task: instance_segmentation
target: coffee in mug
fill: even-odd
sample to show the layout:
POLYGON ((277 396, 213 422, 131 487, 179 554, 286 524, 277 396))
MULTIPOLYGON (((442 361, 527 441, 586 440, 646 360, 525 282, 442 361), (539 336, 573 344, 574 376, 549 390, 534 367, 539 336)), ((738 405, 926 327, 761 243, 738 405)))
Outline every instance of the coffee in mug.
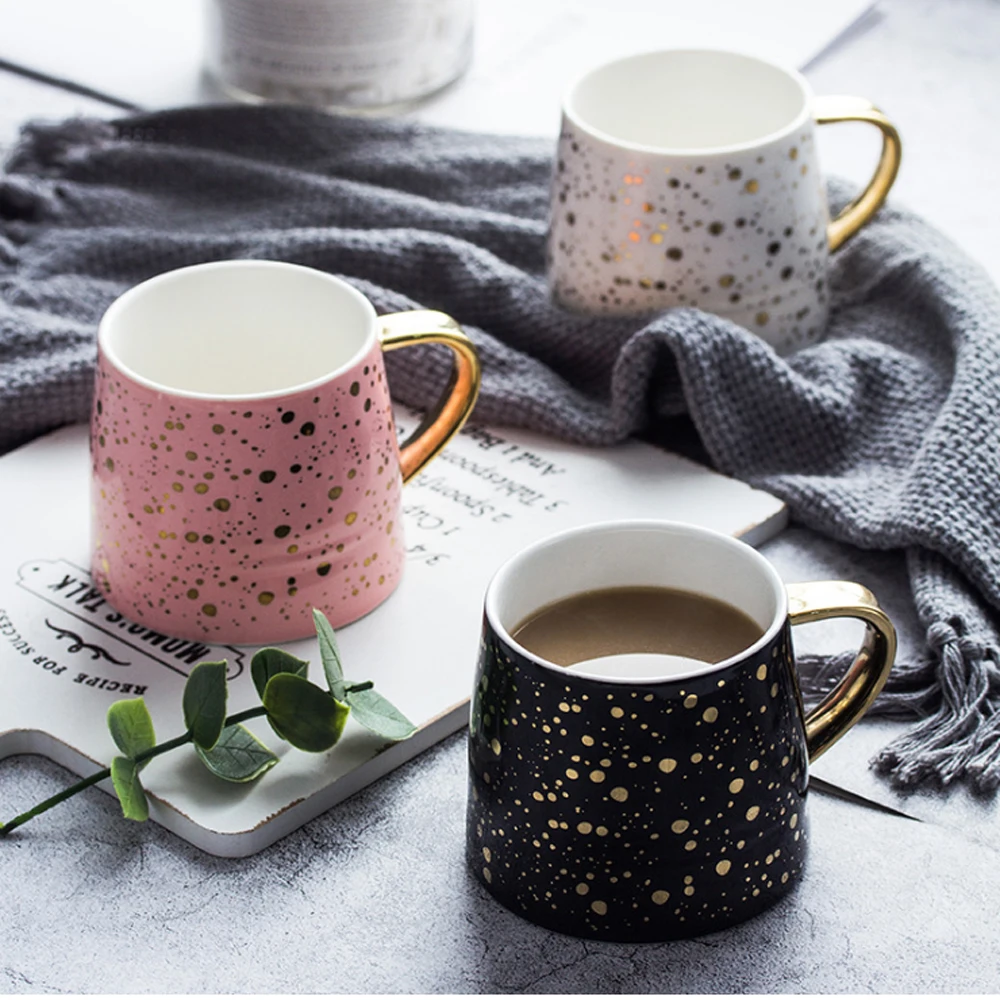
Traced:
POLYGON ((899 135, 892 123, 870 101, 853 97, 816 97, 800 73, 756 57, 725 50, 675 50, 642 53, 596 67, 571 86, 565 99, 552 186, 547 270, 553 297, 568 309, 599 314, 640 315, 677 307, 693 307, 731 318, 784 353, 817 341, 824 332, 829 305, 828 257, 873 217, 892 185, 902 156, 899 135), (860 120, 878 127, 883 139, 881 158, 869 186, 831 222, 815 143, 815 125, 860 120))
MULTIPOLYGON (((512 911, 548 928, 585 937, 635 942, 695 936, 746 920, 783 898, 800 880, 807 856, 809 766, 862 716, 885 682, 895 654, 895 630, 871 593, 857 584, 838 581, 787 585, 763 556, 738 540, 689 524, 627 520, 573 529, 528 547, 501 567, 487 588, 483 632, 470 715, 467 863, 488 892, 512 911), (601 649, 567 645, 573 628, 586 628, 578 609, 634 601, 637 588, 667 590, 666 602, 701 605, 698 614, 740 616, 751 623, 741 639, 731 634, 728 655, 718 661, 680 616, 674 616, 665 648, 702 654, 682 663, 666 661, 657 676, 626 652, 641 629, 626 622, 601 649), (863 645, 841 682, 815 709, 805 714, 797 682, 791 625, 840 616, 859 618, 867 625, 863 645), (541 649, 574 661, 562 666, 541 649)), ((644 629, 656 615, 639 614, 644 629)), ((662 592, 649 600, 663 608, 662 592)))
POLYGON ((465 422, 477 397, 481 370, 474 347, 450 316, 420 310, 378 317, 371 303, 347 282, 315 269, 278 261, 244 260, 200 264, 159 275, 127 291, 108 309, 99 326, 96 385, 91 428, 92 480, 92 573, 106 600, 129 619, 169 635, 223 643, 278 643, 313 634, 311 610, 320 608, 337 627, 370 612, 394 591, 404 564, 400 487, 438 453, 465 422), (447 345, 456 357, 453 378, 439 403, 412 438, 398 446, 382 355, 386 350, 431 343, 447 345))
POLYGON ((735 606, 707 595, 663 587, 617 587, 584 592, 549 604, 531 615, 512 630, 512 637, 533 654, 557 665, 574 667, 575 672, 597 676, 644 675, 656 677, 723 660, 752 645, 762 634, 756 622, 735 606))

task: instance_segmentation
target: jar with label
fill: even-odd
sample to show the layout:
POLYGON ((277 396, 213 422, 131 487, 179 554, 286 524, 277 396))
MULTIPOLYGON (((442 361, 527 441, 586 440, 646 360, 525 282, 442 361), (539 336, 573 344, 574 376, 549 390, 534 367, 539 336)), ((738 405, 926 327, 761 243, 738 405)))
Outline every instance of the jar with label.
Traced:
POLYGON ((474 0, 205 0, 208 18, 208 69, 225 91, 240 100, 287 102, 346 110, 376 109, 412 102, 446 86, 467 68, 472 52, 474 0))

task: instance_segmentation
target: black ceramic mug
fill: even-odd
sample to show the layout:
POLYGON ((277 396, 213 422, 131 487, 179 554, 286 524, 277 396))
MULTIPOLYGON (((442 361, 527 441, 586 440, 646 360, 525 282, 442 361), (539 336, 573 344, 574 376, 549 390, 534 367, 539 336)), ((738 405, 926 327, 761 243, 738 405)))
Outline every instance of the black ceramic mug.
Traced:
POLYGON ((483 633, 470 719, 470 783, 467 828, 468 863, 496 900, 531 921, 568 934, 620 941, 658 941, 706 933, 745 920, 773 904, 798 882, 806 858, 808 765, 859 720, 883 685, 895 655, 895 630, 869 590, 839 581, 785 585, 769 562, 746 543, 691 525, 642 521, 586 526, 549 538, 517 554, 499 570, 487 589, 483 633), (578 593, 624 586, 665 587, 716 597, 747 614, 764 633, 750 646, 720 663, 669 663, 659 676, 592 676, 580 668, 555 666, 511 638, 521 623, 546 605, 578 593), (859 618, 868 626, 862 648, 837 688, 808 715, 802 708, 789 626, 833 616, 859 618))

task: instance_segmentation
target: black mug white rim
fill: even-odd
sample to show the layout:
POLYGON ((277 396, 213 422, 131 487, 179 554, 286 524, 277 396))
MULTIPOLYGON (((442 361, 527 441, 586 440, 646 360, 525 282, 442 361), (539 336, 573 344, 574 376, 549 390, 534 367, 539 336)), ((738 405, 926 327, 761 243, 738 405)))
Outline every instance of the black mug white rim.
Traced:
POLYGON ((752 660, 771 646, 785 625, 788 613, 788 599, 784 583, 771 563, 747 543, 724 533, 686 522, 644 519, 597 522, 572 528, 546 537, 522 549, 500 566, 488 584, 484 604, 484 614, 490 629, 506 644, 527 660, 554 675, 588 680, 595 683, 643 688, 686 681, 715 674, 743 661, 752 660), (775 611, 763 634, 751 645, 724 660, 691 669, 657 677, 597 676, 553 663, 529 650, 516 640, 502 620, 500 601, 505 588, 512 586, 512 578, 524 564, 545 551, 584 536, 632 531, 669 535, 683 534, 738 554, 760 573, 771 589, 775 611))

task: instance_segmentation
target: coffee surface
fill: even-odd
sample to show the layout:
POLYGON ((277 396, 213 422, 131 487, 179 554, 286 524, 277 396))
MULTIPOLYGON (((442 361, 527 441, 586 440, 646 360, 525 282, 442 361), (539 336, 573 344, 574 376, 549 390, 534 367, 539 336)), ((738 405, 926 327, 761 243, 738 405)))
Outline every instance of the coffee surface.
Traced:
POLYGON ((512 629, 513 638, 532 653, 552 663, 567 667, 598 660, 592 671, 598 675, 632 674, 629 664, 647 663, 647 668, 638 672, 657 674, 656 658, 663 657, 665 675, 687 666, 720 662, 751 646, 764 634, 762 628, 740 609, 712 597, 688 591, 659 587, 620 587, 583 592, 542 607, 512 629), (612 658, 622 657, 621 669, 617 669, 612 658))

